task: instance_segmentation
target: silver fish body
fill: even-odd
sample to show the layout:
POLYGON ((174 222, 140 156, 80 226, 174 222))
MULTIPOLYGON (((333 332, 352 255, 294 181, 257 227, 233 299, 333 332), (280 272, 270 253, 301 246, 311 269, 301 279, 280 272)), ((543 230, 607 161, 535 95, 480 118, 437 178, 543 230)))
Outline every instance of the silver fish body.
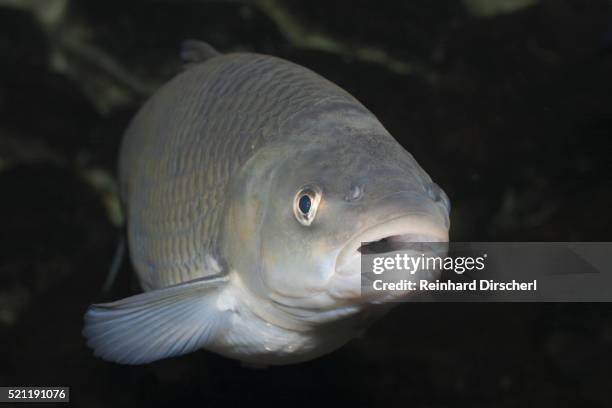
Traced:
POLYGON ((395 236, 434 241, 448 241, 448 199, 407 151, 403 149, 372 114, 350 94, 306 68, 274 57, 244 53, 215 55, 208 46, 205 57, 167 83, 145 103, 126 131, 120 154, 120 186, 127 213, 130 257, 145 292, 116 302, 92 306, 87 313, 84 333, 95 353, 108 360, 130 364, 143 363, 204 348, 233 358, 260 364, 284 364, 308 360, 338 348, 389 307, 364 302, 359 293, 358 247, 361 242, 395 236))

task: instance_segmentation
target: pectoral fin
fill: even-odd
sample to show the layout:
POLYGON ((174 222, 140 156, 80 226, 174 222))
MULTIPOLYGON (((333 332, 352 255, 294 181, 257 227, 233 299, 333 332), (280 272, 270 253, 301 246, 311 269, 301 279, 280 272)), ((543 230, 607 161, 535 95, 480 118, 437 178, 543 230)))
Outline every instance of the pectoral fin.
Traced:
POLYGON ((188 282, 170 287, 143 293, 110 303, 91 305, 85 315, 85 326, 83 332, 89 346, 94 349, 95 354, 107 360, 123 364, 142 364, 169 357, 189 353, 210 344, 227 326, 230 312, 219 310, 215 304, 221 288, 227 284, 226 277, 212 277, 188 282))

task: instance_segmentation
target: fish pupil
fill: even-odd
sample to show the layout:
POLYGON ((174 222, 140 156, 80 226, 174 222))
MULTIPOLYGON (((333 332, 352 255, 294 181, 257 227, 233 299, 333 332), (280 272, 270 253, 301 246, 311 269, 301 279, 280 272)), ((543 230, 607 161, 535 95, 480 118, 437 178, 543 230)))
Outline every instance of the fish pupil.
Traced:
POLYGON ((300 197, 299 202, 299 208, 301 212, 305 215, 310 211, 311 205, 311 200, 309 196, 308 195, 304 195, 300 197))

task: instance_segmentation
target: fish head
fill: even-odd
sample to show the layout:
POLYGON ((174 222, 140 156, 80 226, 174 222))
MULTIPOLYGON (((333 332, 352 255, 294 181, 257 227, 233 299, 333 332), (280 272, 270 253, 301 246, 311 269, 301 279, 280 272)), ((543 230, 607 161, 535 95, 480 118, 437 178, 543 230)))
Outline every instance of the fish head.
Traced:
POLYGON ((244 280, 253 292, 298 319, 312 323, 328 322, 360 309, 377 298, 361 296, 361 253, 364 243, 389 241, 428 242, 448 242, 450 205, 447 196, 430 178, 409 153, 390 137, 381 139, 375 134, 345 139, 339 137, 333 144, 314 143, 282 149, 259 161, 257 168, 253 165, 247 174, 250 193, 243 193, 238 206, 242 227, 248 225, 250 244, 242 240, 242 246, 234 250, 235 256, 242 257, 244 280))

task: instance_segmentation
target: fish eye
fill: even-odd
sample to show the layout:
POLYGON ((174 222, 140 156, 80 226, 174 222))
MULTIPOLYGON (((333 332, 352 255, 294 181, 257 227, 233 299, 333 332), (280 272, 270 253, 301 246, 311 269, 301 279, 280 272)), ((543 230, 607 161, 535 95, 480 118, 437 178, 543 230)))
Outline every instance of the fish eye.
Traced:
POLYGON ((303 215, 307 215, 309 213, 311 206, 311 198, 306 194, 305 194, 300 197, 298 205, 299 210, 300 210, 303 215))
POLYGON ((315 186, 305 186, 298 190, 294 200, 293 208, 296 219, 304 226, 309 226, 314 220, 319 203, 321 199, 321 190, 315 186))

